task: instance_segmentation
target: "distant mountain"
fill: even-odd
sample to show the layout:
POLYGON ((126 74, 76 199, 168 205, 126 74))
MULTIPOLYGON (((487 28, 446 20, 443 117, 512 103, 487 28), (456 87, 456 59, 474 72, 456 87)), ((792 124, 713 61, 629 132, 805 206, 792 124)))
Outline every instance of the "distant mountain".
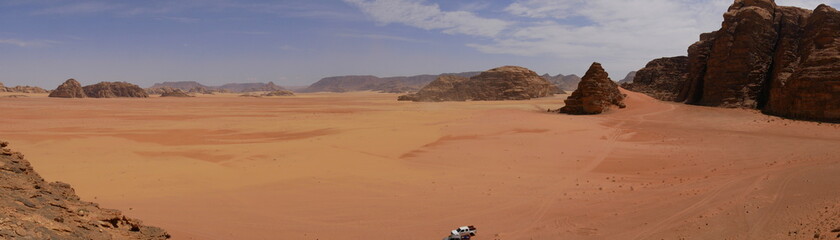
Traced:
POLYGON ((633 83, 634 80, 637 73, 637 71, 632 71, 628 73, 624 79, 619 81, 618 84, 620 85, 626 83, 633 83))
POLYGON ((352 76, 340 76, 324 78, 306 88, 301 90, 301 92, 339 92, 362 91, 372 91, 398 93, 409 92, 415 92, 436 79, 439 75, 453 75, 463 77, 471 77, 479 74, 482 72, 464 72, 462 73, 452 73, 436 75, 403 76, 382 78, 370 75, 352 76))
POLYGON ((579 76, 573 74, 571 75, 565 75, 559 74, 556 76, 550 76, 549 74, 545 74, 540 77, 554 84, 562 90, 567 91, 572 91, 576 90, 581 79, 579 76))
POLYGON ((179 89, 183 91, 194 92, 202 92, 201 90, 209 92, 215 91, 218 92, 246 92, 269 91, 273 91, 286 90, 282 87, 277 85, 272 82, 264 83, 231 83, 220 86, 207 86, 194 81, 181 81, 177 82, 171 82, 157 83, 150 87, 151 90, 160 89, 179 89))

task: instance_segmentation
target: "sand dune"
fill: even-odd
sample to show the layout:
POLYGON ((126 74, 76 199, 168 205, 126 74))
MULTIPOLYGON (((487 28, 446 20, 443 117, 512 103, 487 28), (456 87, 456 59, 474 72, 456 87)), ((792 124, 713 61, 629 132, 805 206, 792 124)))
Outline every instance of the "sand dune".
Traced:
POLYGON ((785 120, 746 110, 709 108, 656 101, 642 94, 628 93, 627 108, 596 116, 571 116, 546 113, 546 109, 559 109, 565 96, 510 102, 412 103, 394 101, 397 95, 369 93, 319 93, 287 98, 242 98, 225 94, 184 99, 51 99, 35 94, 25 98, 0 98, 0 138, 13 142, 46 180, 70 182, 84 200, 100 202, 103 207, 120 209, 150 225, 163 227, 177 239, 360 239, 392 237, 403 239, 441 239, 453 227, 470 224, 479 227, 479 239, 812 239, 816 234, 833 240, 840 223, 840 125, 785 120))

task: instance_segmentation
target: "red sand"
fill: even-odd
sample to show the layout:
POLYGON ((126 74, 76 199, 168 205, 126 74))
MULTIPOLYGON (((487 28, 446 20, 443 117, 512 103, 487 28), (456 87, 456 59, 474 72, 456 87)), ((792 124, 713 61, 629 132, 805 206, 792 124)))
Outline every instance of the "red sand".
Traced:
POLYGON ((813 239, 816 232, 825 235, 840 223, 840 125, 785 120, 746 110, 709 108, 661 102, 631 92, 627 108, 596 116, 572 116, 545 113, 546 108, 561 108, 563 96, 528 101, 445 103, 411 103, 394 101, 396 94, 350 93, 345 94, 310 94, 281 98, 239 98, 229 95, 183 99, 50 99, 40 95, 14 99, 0 98, 0 139, 11 141, 14 149, 22 151, 46 180, 70 182, 81 196, 168 230, 177 239, 442 239, 454 226, 477 225, 480 239, 813 239))

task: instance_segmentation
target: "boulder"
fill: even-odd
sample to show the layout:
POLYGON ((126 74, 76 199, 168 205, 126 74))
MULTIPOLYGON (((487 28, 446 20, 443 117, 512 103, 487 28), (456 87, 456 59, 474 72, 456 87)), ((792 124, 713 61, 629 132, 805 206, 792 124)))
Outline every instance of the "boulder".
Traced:
POLYGON ((82 87, 80 83, 74 79, 67 79, 64 83, 57 87, 57 89, 53 91, 49 94, 49 97, 62 98, 85 98, 86 96, 82 87))
POLYGON ((601 64, 596 62, 592 64, 579 84, 577 89, 565 101, 566 105, 559 110, 560 113, 564 113, 576 115, 599 114, 607 111, 614 106, 621 108, 625 108, 626 106, 623 101, 626 96, 619 91, 618 84, 610 79, 607 72, 602 68, 601 64))
POLYGON ((397 100, 404 101, 429 102, 452 101, 465 101, 469 100, 478 101, 521 100, 550 96, 559 91, 557 87, 527 68, 512 66, 506 66, 488 70, 476 76, 469 78, 452 75, 442 75, 416 93, 400 96, 397 100))
POLYGON ((88 97, 95 98, 115 98, 119 97, 124 98, 147 98, 148 96, 145 90, 136 85, 130 83, 124 82, 101 82, 96 84, 83 87, 84 92, 88 97))
POLYGON ((648 63, 645 68, 641 69, 633 74, 633 80, 621 83, 621 87, 633 91, 643 93, 664 101, 675 101, 679 92, 684 86, 688 78, 688 57, 682 56, 674 57, 656 59, 648 63))
POLYGON ((69 184, 58 182, 46 182, 32 167, 22 154, 7 149, 8 142, 0 141, 0 197, 0 239, 58 239, 91 240, 125 239, 148 240, 169 239, 170 235, 160 228, 142 225, 141 221, 124 216, 120 211, 100 208, 96 203, 82 201, 75 193, 73 188, 69 184))

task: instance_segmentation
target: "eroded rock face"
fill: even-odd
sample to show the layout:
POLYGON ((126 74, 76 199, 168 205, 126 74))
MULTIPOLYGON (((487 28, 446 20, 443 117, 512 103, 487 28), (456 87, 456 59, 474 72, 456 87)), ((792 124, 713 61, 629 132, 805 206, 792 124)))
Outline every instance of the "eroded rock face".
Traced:
POLYGON ((148 240, 167 239, 171 237, 162 229, 143 225, 139 220, 129 218, 123 215, 117 210, 99 208, 97 204, 81 201, 69 184, 58 182, 47 183, 33 169, 28 161, 24 159, 22 154, 14 152, 6 148, 9 143, 0 141, 0 239, 68 239, 91 240, 130 239, 148 240))
POLYGON ((559 91, 556 86, 542 78, 534 72, 526 68, 513 66, 506 66, 489 70, 470 78, 448 75, 441 76, 416 93, 400 96, 397 100, 406 101, 431 102, 450 101, 465 101, 470 100, 477 101, 522 100, 550 96, 559 91))
MULTIPOLYGON (((774 78, 770 90, 768 103, 764 110, 765 113, 791 118, 836 122, 840 122, 840 12, 833 8, 821 4, 807 20, 807 23, 804 28, 802 40, 796 43, 795 39, 781 42, 789 45, 789 49, 780 52, 779 71, 774 72, 774 78), (799 49, 797 55, 795 49, 799 49)), ((801 21, 802 17, 795 20, 801 21)))
POLYGON ((148 96, 145 90, 136 85, 125 82, 101 82, 96 84, 83 87, 84 92, 88 97, 95 98, 114 98, 118 97, 131 98, 147 98, 148 96))
POLYGON ((654 60, 648 63, 646 67, 636 72, 632 81, 620 84, 625 89, 646 94, 658 99, 666 101, 672 101, 676 100, 678 93, 684 86, 688 78, 688 57, 682 56, 677 57, 663 58, 654 60))
POLYGON ((790 118, 832 122, 840 122, 840 73, 840 42, 840 12, 823 4, 814 11, 793 7, 777 6, 773 0, 736 0, 724 16, 724 21, 720 30, 701 35, 700 40, 688 49, 688 76, 685 85, 676 93, 675 101, 707 106, 759 109, 766 113, 790 118))
POLYGON ((86 96, 82 87, 80 83, 74 79, 68 79, 55 90, 50 93, 49 97, 64 98, 85 98, 86 96))
POLYGON ((605 112, 614 106, 621 108, 625 108, 626 106, 623 101, 626 96, 618 90, 618 84, 612 81, 609 77, 607 72, 602 68, 601 63, 593 63, 579 84, 578 88, 565 101, 566 106, 558 110, 563 113, 578 115, 597 114, 605 112))

